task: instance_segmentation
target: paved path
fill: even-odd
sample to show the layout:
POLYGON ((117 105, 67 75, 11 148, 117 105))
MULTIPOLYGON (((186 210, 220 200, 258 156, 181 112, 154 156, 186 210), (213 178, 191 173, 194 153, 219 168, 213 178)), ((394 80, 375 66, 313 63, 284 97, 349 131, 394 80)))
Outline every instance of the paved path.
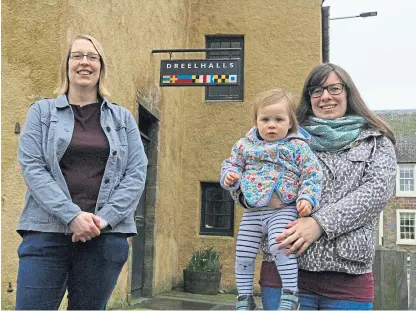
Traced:
MULTIPOLYGON (((151 298, 143 298, 133 302, 133 305, 125 309, 134 310, 200 310, 235 310, 235 302, 236 296, 228 294, 208 295, 199 295, 176 291, 169 292, 157 295, 151 298)), ((255 298, 259 310, 262 306, 260 297, 255 298)))

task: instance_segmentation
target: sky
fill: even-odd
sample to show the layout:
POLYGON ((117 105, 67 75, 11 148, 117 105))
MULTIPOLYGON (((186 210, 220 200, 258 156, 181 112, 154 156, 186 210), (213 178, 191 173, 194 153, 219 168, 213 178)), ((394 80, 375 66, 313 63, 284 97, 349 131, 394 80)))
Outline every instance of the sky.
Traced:
POLYGON ((373 110, 410 109, 416 109, 416 55, 416 0, 326 0, 322 6, 330 6, 330 18, 354 16, 364 12, 377 11, 378 15, 374 17, 330 20, 330 51, 329 58, 330 62, 341 66, 349 73, 367 105, 373 110))

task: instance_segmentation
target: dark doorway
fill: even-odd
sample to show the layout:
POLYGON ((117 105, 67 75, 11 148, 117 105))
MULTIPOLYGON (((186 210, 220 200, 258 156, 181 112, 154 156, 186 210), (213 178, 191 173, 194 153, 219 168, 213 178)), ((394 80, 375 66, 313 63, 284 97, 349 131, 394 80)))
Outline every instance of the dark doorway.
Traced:
POLYGON ((148 277, 150 273, 145 273, 153 270, 153 239, 154 217, 149 217, 149 213, 153 215, 155 198, 154 197, 155 192, 154 188, 156 177, 156 172, 155 167, 157 160, 158 120, 146 109, 139 104, 139 117, 138 124, 146 155, 148 159, 147 175, 145 188, 138 204, 134 217, 138 234, 133 237, 132 244, 131 298, 136 299, 148 295, 151 290, 152 279, 148 277))
MULTIPOLYGON (((134 216, 135 221, 138 235, 133 238, 132 249, 133 262, 132 267, 132 296, 134 299, 142 296, 142 289, 144 281, 143 279, 144 273, 144 256, 145 234, 145 214, 146 192, 145 188, 141 197, 134 216)), ((148 137, 141 132, 141 136, 145 151, 145 152, 148 157, 148 150, 150 141, 148 137)))

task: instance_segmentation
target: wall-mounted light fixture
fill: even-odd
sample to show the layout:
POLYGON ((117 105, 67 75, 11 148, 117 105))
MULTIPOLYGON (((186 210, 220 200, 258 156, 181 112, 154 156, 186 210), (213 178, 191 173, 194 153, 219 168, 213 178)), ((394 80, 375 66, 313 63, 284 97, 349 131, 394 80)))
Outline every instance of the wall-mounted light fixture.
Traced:
POLYGON ((350 16, 340 17, 330 18, 330 20, 348 19, 351 18, 358 18, 362 17, 363 18, 377 16, 377 11, 373 11, 375 12, 364 12, 358 15, 350 16))
POLYGON ((21 131, 20 123, 18 122, 16 122, 14 132, 15 134, 19 134, 21 131))

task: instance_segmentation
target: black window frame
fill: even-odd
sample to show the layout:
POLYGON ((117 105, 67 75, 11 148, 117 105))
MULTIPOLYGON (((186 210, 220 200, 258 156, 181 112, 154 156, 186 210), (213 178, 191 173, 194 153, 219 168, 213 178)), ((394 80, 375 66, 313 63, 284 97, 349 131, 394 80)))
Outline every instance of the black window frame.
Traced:
POLYGON ((200 230, 200 235, 228 236, 233 237, 234 235, 234 212, 235 206, 234 201, 228 191, 222 188, 218 182, 201 182, 201 207, 200 230), (216 219, 215 216, 228 216, 229 218, 230 228, 212 227, 206 227, 206 219, 209 214, 213 216, 214 224, 216 219), (215 207, 210 209, 215 212, 209 213, 207 207, 209 202, 225 202, 229 204, 229 213, 216 213, 215 207), (222 199, 207 200, 207 191, 212 189, 221 190, 222 194, 222 199))
POLYGON ((232 51, 228 52, 224 51, 218 51, 206 52, 206 58, 220 59, 225 58, 225 59, 232 58, 240 58, 241 62, 240 84, 235 86, 205 86, 205 101, 235 101, 240 102, 244 101, 244 35, 206 35, 206 48, 231 47, 235 47, 234 44, 239 43, 241 50, 239 51, 232 51), (226 88, 228 91, 228 95, 224 94, 212 94, 213 91, 218 90, 225 90, 226 88), (230 94, 232 90, 236 91, 239 94, 235 95, 230 94))

